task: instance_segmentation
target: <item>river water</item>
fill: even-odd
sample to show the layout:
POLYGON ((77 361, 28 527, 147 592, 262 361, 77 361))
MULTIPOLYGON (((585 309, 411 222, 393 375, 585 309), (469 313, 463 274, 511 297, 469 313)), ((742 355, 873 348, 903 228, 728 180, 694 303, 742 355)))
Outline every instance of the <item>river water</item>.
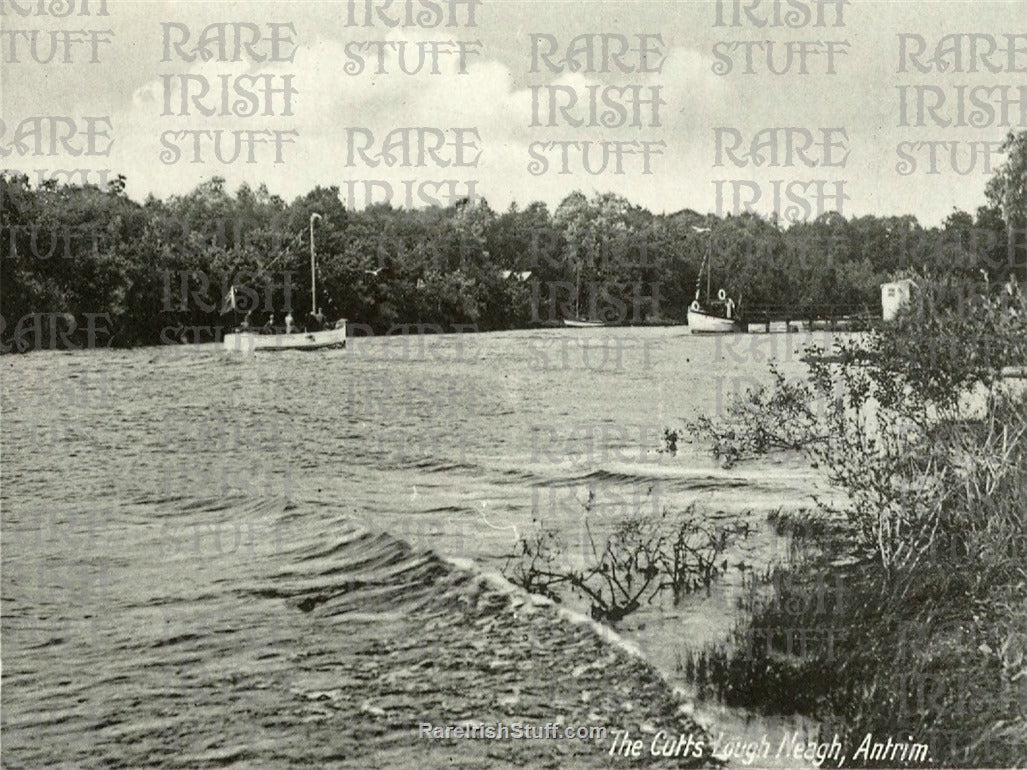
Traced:
MULTIPOLYGON (((767 378, 766 360, 775 358, 785 371, 800 371, 798 335, 689 336, 686 329, 588 329, 354 339, 348 350, 316 353, 288 352, 248 357, 201 346, 5 356, 2 365, 3 724, 5 757, 76 756, 75 767, 103 755, 112 767, 158 764, 161 730, 172 730, 169 714, 151 705, 162 698, 190 697, 196 722, 221 720, 235 698, 230 687, 219 698, 195 699, 207 676, 253 693, 275 677, 261 666, 264 633, 281 599, 309 587, 314 565, 322 576, 341 569, 339 560, 368 558, 375 548, 326 549, 349 522, 494 571, 535 519, 560 529, 572 545, 580 543, 583 503, 593 493, 592 522, 693 504, 711 519, 752 521, 755 531, 728 554, 730 562, 765 567, 788 547, 764 525, 768 510, 808 506, 817 480, 797 461, 764 462, 723 471, 700 448, 681 442, 676 456, 661 453, 663 428, 721 410, 728 394, 767 378), (132 737, 145 731, 156 744, 141 749, 132 737), (180 689, 168 692, 169 675, 180 689)), ((680 683, 678 663, 688 650, 723 639, 734 622, 744 568, 733 567, 712 592, 689 598, 681 607, 649 607, 625 620, 621 629, 670 680, 680 683)), ((331 640, 328 632, 309 622, 276 636, 282 667, 331 640)), ((760 719, 710 704, 699 709, 712 729, 792 729, 794 721, 760 719)), ((193 766, 228 762, 197 752, 193 766)))

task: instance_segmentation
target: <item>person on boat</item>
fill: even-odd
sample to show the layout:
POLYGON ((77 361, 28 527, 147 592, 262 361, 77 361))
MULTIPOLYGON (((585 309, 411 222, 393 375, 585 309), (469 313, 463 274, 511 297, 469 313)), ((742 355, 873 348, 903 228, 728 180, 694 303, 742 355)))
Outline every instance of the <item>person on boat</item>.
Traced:
POLYGON ((295 329, 294 324, 294 320, 290 311, 285 317, 286 331, 287 334, 292 334, 295 329))
POLYGON ((324 314, 318 310, 312 310, 309 314, 308 328, 312 331, 323 331, 326 327, 324 314))
POLYGON ((269 334, 274 332, 275 315, 271 313, 268 319, 263 328, 264 332, 269 334))
POLYGON ((252 309, 245 314, 245 315, 239 327, 239 331, 247 331, 250 329, 251 325, 252 309))

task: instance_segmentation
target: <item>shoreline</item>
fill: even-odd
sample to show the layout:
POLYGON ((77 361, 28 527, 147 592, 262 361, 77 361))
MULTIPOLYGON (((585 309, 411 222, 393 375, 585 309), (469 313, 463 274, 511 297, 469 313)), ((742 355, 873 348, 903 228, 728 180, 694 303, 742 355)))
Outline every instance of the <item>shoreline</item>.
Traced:
MULTIPOLYGON (((355 765, 397 768, 436 766, 478 768, 515 766, 577 768, 640 766, 650 767, 717 766, 709 757, 655 757, 647 753, 650 742, 687 736, 709 742, 709 736, 693 717, 693 704, 645 659, 637 645, 583 615, 526 592, 473 561, 443 557, 432 551, 419 551, 391 535, 374 537, 389 539, 402 552, 393 559, 412 560, 430 569, 429 591, 410 604, 408 599, 396 599, 404 606, 398 613, 379 603, 371 615, 350 614, 354 621, 365 620, 367 633, 352 627, 346 644, 363 648, 356 657, 364 667, 372 655, 377 676, 363 682, 355 698, 332 692, 330 705, 343 711, 353 745, 375 745, 372 755, 354 756, 355 765), (514 725, 534 726, 538 731, 554 723, 567 727, 607 727, 606 738, 521 740, 419 737, 419 727, 514 725), (610 754, 618 730, 626 730, 633 740, 643 738, 647 751, 638 759, 610 754), (414 669, 428 675, 411 683, 408 676, 414 669), (388 629, 373 622, 388 617, 388 629), (407 680, 399 699, 396 684, 407 680), (417 641, 406 647, 389 641, 417 641)), ((310 612, 330 611, 328 602, 310 612)))

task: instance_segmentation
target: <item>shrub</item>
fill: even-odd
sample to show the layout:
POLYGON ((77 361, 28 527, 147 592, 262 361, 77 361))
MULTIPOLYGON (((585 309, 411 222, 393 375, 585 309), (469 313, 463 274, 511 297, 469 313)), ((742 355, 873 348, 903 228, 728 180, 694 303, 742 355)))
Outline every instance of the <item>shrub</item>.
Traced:
POLYGON ((734 535, 748 534, 748 527, 743 524, 724 529, 704 525, 692 507, 674 516, 668 512, 624 518, 615 523, 604 541, 597 537, 589 520, 592 495, 584 510, 584 565, 577 568, 572 565, 566 542, 560 533, 552 528, 540 526, 530 534, 521 537, 513 553, 509 554, 503 572, 511 581, 529 591, 560 600, 560 587, 566 587, 589 603, 592 618, 614 624, 646 604, 650 604, 665 591, 671 591, 675 605, 687 594, 710 586, 728 566, 720 558, 734 535))
MULTIPOLYGON (((739 629, 732 648, 706 649, 688 664, 689 675, 727 699, 769 709, 801 709, 821 719, 827 739, 834 728, 851 744, 867 733, 914 735, 931 742, 932 759, 940 765, 1021 765, 1027 749, 1027 558, 1027 397, 1001 385, 1002 367, 1027 363, 1027 304, 1019 292, 968 293, 956 304, 947 286, 928 283, 900 322, 838 343, 830 356, 813 349, 805 381, 789 380, 775 370, 773 385, 752 391, 730 405, 726 423, 703 418, 693 425, 727 464, 783 449, 801 451, 846 493, 847 543, 835 543, 837 533, 806 528, 824 554, 821 562, 847 582, 846 602, 822 607, 799 601, 782 613, 781 601, 757 603, 751 622, 739 629), (832 635, 832 645, 799 655, 778 643, 755 644, 752 629, 774 629, 778 641, 791 633, 813 628, 832 635), (859 558, 842 568, 834 558, 849 551, 859 558)), ((790 566, 787 593, 808 593, 808 564, 790 566)))
POLYGON ((807 348, 808 375, 804 381, 790 380, 772 366, 773 384, 752 390, 730 402, 726 422, 702 416, 690 425, 692 435, 710 443, 713 453, 728 465, 779 450, 799 450, 849 496, 844 509, 866 552, 874 554, 888 575, 917 566, 933 549, 955 547, 966 540, 968 508, 976 499, 985 502, 993 490, 1016 482, 1008 470, 1014 446, 1024 441, 1024 425, 1014 416, 1017 408, 998 387, 1003 366, 1027 362, 1027 302, 1021 294, 976 295, 955 308, 933 298, 945 293, 944 287, 928 283, 921 289, 919 302, 897 324, 837 342, 830 356, 815 346, 807 348), (990 458, 984 467, 973 458, 990 458))

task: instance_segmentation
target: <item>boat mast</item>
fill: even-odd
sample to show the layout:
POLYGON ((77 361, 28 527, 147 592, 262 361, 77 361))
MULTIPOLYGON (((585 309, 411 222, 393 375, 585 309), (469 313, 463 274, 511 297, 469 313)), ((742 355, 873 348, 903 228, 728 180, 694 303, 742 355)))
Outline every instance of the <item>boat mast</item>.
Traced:
POLYGON ((310 221, 310 246, 311 268, 311 285, 312 307, 312 312, 315 316, 317 312, 316 285, 316 264, 314 234, 314 221, 323 218, 320 214, 315 212, 311 214, 310 221))
POLYGON ((707 259, 707 292, 706 299, 709 303, 711 299, 711 283, 712 261, 712 224, 709 230, 709 232, 707 259))
POLYGON ((580 297, 580 288, 581 284, 580 282, 581 264, 579 260, 576 266, 576 281, 575 304, 575 319, 581 320, 579 303, 580 297))
POLYGON ((709 273, 712 247, 712 228, 703 228, 693 225, 692 228, 696 233, 710 233, 710 240, 708 244, 707 254, 705 255, 698 274, 697 279, 695 295, 695 301, 698 302, 701 296, 702 272, 706 269, 708 278, 707 287, 707 300, 709 299, 710 285, 709 273))
POLYGON ((702 273, 705 268, 706 264, 706 258, 704 254, 704 260, 700 267, 699 276, 698 274, 694 300, 697 302, 700 300, 701 294, 702 273))

